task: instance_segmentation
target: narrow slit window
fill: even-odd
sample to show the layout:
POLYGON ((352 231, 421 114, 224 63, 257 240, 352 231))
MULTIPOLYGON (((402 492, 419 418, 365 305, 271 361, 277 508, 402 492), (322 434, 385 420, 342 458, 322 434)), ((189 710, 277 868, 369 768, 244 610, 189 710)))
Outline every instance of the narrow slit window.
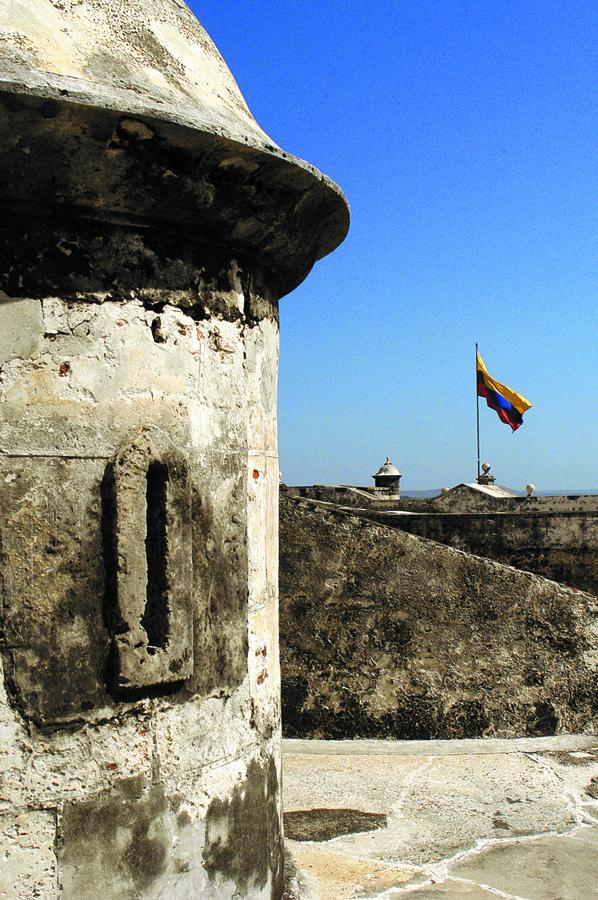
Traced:
POLYGON ((168 642, 169 620, 168 597, 168 550, 167 499, 169 475, 167 465, 159 462, 151 462, 147 471, 146 504, 146 537, 145 544, 147 569, 146 602, 141 624, 148 636, 148 651, 166 648, 168 642))

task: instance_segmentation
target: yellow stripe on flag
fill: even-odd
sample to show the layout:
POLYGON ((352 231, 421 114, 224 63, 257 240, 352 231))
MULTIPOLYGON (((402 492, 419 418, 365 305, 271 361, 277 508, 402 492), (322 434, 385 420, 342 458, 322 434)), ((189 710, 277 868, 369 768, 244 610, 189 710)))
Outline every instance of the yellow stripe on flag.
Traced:
POLYGON ((497 381, 490 375, 478 350, 477 355, 477 369, 483 373, 487 386, 495 390, 503 396, 521 414, 522 414, 534 405, 522 395, 497 381))

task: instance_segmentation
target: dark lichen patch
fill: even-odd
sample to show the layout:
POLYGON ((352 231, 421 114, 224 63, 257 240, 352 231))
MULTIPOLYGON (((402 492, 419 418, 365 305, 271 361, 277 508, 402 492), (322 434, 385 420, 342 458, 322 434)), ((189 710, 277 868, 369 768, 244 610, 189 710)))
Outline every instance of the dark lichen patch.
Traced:
POLYGON ((283 853, 278 800, 278 779, 275 761, 271 757, 266 764, 253 760, 248 767, 246 779, 234 789, 228 800, 212 800, 206 818, 206 836, 203 854, 204 866, 211 880, 225 879, 234 882, 240 896, 249 896, 265 887, 270 879, 272 897, 281 896, 283 880, 283 853))
POLYGON ((552 751, 548 752, 544 755, 552 759, 565 766, 586 766, 598 761, 598 745, 597 747, 582 751, 552 751))
POLYGON ((192 821, 191 818, 186 810, 182 810, 177 816, 177 824, 181 829, 191 824, 192 821))
POLYGON ((511 830, 511 827, 508 822, 500 812, 501 811, 497 811, 494 816, 492 822, 494 828, 498 830, 511 830))
POLYGON ((559 720, 551 703, 545 701, 541 701, 533 705, 533 714, 528 725, 528 733, 531 735, 540 735, 545 736, 557 733, 559 720))
POLYGON ((168 847, 163 835, 159 834, 155 837, 149 837, 148 822, 143 820, 134 825, 131 838, 123 856, 123 863, 128 866, 137 888, 144 889, 150 886, 164 872, 168 847))
POLYGON ((141 798, 146 787, 146 778, 142 775, 138 775, 133 777, 121 780, 116 783, 114 788, 121 796, 127 800, 137 800, 141 798))
POLYGON ((97 796, 89 801, 66 803, 62 815, 56 851, 60 869, 61 882, 66 896, 76 897, 80 900, 95 900, 99 885, 103 896, 118 897, 124 900, 135 898, 152 888, 167 871, 172 844, 172 835, 168 805, 160 786, 150 786, 140 777, 120 781, 111 793, 97 796))
POLYGON ((375 830, 386 827, 388 818, 385 814, 366 812, 348 808, 336 808, 330 809, 318 808, 316 809, 289 811, 284 814, 284 822, 285 836, 291 840, 323 842, 344 835, 375 830))
POLYGON ((0 507, 10 511, 4 524, 0 523, 0 542, 3 548, 3 566, 13 575, 0 586, 0 652, 4 657, 9 702, 25 718, 42 727, 73 723, 84 720, 90 710, 107 708, 103 670, 108 646, 108 636, 102 626, 101 600, 103 573, 101 555, 96 537, 100 515, 98 477, 102 464, 94 460, 23 459, 18 464, 19 477, 11 495, 7 491, 4 479, 0 477, 0 507), (24 547, 28 548, 27 566, 20 564, 24 547), (68 487, 71 481, 80 488, 76 494, 68 487))
POLYGON ((204 487, 193 486, 191 507, 192 525, 192 553, 195 583, 211 585, 202 611, 201 626, 194 629, 194 658, 196 662, 194 674, 187 684, 190 692, 230 695, 241 685, 247 674, 248 645, 247 640, 247 527, 245 501, 244 462, 232 453, 222 458, 222 468, 205 479, 205 474, 201 475, 204 487), (213 503, 217 483, 221 491, 223 482, 227 484, 226 502, 213 503))
POLYGON ((592 777, 590 784, 586 785, 585 791, 586 795, 594 799, 598 799, 598 777, 592 777))
POLYGON ((306 679, 286 679, 283 672, 282 689, 282 711, 284 732, 287 737, 301 737, 307 734, 318 739, 342 739, 347 737, 427 740, 441 738, 459 739, 477 737, 489 726, 489 720, 481 703, 477 701, 459 701, 446 708, 440 693, 421 695, 401 691, 395 695, 392 707, 383 712, 371 708, 366 696, 353 696, 345 689, 342 671, 333 682, 335 686, 331 693, 336 702, 328 704, 314 702, 313 690, 309 691, 306 679))

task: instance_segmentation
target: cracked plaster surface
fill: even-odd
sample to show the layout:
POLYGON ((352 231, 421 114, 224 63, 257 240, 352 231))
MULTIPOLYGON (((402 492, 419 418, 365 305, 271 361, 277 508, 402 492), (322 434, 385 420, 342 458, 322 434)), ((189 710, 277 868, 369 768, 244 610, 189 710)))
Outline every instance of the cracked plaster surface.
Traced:
POLYGON ((304 880, 304 897, 325 900, 347 900, 360 897, 381 898, 448 896, 474 898, 496 896, 518 900, 582 900, 598 896, 598 802, 589 790, 598 774, 598 737, 568 736, 524 741, 434 741, 426 755, 420 742, 351 741, 346 753, 338 741, 327 756, 325 741, 286 741, 284 761, 284 809, 348 808, 388 814, 388 825, 378 831, 346 835, 323 842, 288 842, 304 880))

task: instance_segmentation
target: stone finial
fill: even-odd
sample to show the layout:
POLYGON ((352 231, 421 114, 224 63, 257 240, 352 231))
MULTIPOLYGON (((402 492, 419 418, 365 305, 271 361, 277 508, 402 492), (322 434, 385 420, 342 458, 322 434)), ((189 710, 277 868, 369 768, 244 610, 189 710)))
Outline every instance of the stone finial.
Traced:
POLYGON ((483 485, 491 485, 495 483, 496 479, 494 475, 490 474, 491 464, 487 462, 482 464, 482 468, 483 474, 478 476, 477 483, 483 485))
POLYGON ((530 498, 532 497, 536 489, 534 484, 530 483, 528 483, 525 488, 527 497, 530 498))

